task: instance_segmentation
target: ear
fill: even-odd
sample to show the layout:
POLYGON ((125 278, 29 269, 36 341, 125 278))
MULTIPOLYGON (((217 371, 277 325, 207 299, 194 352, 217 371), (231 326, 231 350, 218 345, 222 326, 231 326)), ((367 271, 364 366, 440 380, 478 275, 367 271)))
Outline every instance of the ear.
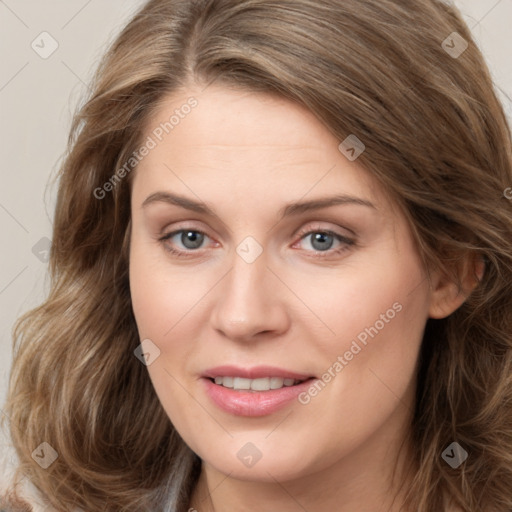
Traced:
POLYGON ((468 253, 455 266, 456 280, 445 272, 438 272, 431 275, 431 300, 429 310, 429 317, 439 319, 447 317, 460 307, 483 277, 485 269, 485 263, 482 256, 474 254, 468 253))

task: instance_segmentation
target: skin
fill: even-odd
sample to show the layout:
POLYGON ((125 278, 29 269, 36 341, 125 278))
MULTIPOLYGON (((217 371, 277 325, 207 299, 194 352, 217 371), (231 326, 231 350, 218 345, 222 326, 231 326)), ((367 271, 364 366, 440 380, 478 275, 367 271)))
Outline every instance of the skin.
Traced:
POLYGON ((216 85, 202 91, 197 85, 168 97, 146 128, 146 136, 193 95, 199 103, 139 164, 132 185, 132 223, 130 253, 130 281, 133 307, 141 341, 149 337, 161 353, 147 369, 160 401, 179 434, 203 461, 201 475, 190 505, 199 511, 270 511, 335 510, 339 512, 399 511, 401 495, 393 502, 396 486, 406 481, 400 470, 413 449, 405 444, 400 451, 414 403, 416 365, 425 323, 429 317, 440 318, 453 312, 465 299, 452 284, 433 272, 430 283, 404 217, 358 160, 350 162, 338 149, 339 142, 310 111, 276 96, 243 92, 216 85), (306 406, 296 401, 271 415, 255 418, 240 417, 220 410, 204 392, 199 377, 205 369, 225 363, 248 367, 262 363, 321 377, 364 329, 375 324, 397 302, 402 308, 306 406), (343 193, 372 203, 374 207, 345 203, 280 219, 279 210, 287 203, 325 197, 343 193), (217 216, 194 212, 159 200, 142 207, 147 197, 162 190, 207 203, 217 216), (164 242, 159 238, 177 229, 204 231, 207 235, 198 249, 186 247, 180 234, 164 242), (235 250, 248 235, 254 238, 264 251, 253 263, 247 263, 235 250), (248 441, 257 446, 263 456, 253 467, 245 467, 236 454, 248 441), (331 238, 320 247, 310 233, 331 230, 354 241, 353 246, 331 238), (166 247, 188 252, 189 257, 177 258, 166 247), (398 465, 397 481, 390 482, 395 460, 398 465))

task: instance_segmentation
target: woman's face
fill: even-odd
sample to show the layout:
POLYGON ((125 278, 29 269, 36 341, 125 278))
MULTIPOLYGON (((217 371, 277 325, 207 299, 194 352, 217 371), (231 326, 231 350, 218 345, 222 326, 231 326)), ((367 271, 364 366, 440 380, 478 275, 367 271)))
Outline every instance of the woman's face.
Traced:
POLYGON ((271 96, 211 86, 201 93, 197 88, 173 95, 150 121, 144 141, 151 147, 136 169, 132 189, 132 224, 130 254, 130 284, 135 316, 147 361, 149 374, 166 413, 183 439, 210 466, 233 477, 263 481, 295 479, 365 455, 377 459, 403 432, 413 404, 415 366, 432 295, 405 219, 383 194, 377 182, 355 160, 351 161, 338 147, 340 143, 311 112, 288 101, 271 96))

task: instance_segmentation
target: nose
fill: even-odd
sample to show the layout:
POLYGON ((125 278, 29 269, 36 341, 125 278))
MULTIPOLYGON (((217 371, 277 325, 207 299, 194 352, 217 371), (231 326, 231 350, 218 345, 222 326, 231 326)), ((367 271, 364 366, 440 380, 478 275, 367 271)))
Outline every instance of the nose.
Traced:
POLYGON ((229 339, 242 342, 277 336, 287 330, 290 324, 285 302, 286 298, 286 291, 284 286, 272 270, 268 269, 265 250, 256 260, 250 263, 244 260, 238 253, 234 252, 231 269, 216 287, 215 306, 210 320, 213 328, 229 339))

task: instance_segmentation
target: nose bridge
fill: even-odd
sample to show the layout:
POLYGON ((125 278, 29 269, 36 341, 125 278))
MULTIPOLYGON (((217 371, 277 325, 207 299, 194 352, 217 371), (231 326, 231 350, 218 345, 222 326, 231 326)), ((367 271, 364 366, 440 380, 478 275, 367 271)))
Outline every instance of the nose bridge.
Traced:
POLYGON ((268 280, 266 276, 269 272, 267 267, 268 261, 268 253, 262 244, 252 236, 246 236, 235 247, 230 259, 231 271, 228 280, 226 294, 236 299, 244 300, 262 293, 268 280))
POLYGON ((221 331, 230 338, 248 338, 262 331, 270 331, 283 328, 286 321, 282 303, 279 298, 279 292, 275 277, 267 267, 268 261, 267 254, 262 246, 252 237, 247 237, 239 243, 232 255, 230 271, 223 281, 223 285, 219 289, 219 295, 212 318, 215 328, 221 331))
POLYGON ((268 259, 262 248, 253 238, 242 242, 238 245, 232 259, 232 268, 225 290, 225 304, 229 306, 230 315, 232 320, 241 323, 247 322, 261 314, 270 301, 267 292, 269 273, 267 266, 268 259))

